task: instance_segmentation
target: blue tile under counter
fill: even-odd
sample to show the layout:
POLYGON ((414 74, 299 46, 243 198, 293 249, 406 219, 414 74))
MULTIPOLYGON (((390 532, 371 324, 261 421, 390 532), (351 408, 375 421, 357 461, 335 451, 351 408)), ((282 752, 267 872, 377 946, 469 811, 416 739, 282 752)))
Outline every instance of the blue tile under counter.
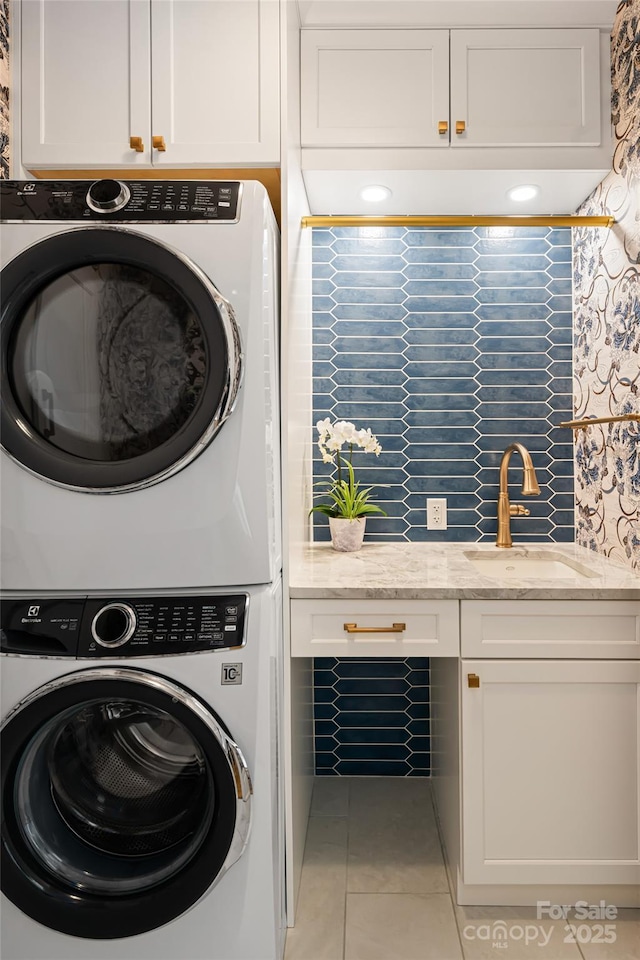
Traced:
POLYGON ((315 689, 323 692, 315 698, 316 774, 329 774, 370 776, 373 765, 384 765, 385 775, 408 776, 418 771, 425 776, 430 767, 429 713, 428 702, 429 658, 357 658, 345 660, 324 657, 314 660, 315 689), (328 718, 328 707, 334 708, 328 718))

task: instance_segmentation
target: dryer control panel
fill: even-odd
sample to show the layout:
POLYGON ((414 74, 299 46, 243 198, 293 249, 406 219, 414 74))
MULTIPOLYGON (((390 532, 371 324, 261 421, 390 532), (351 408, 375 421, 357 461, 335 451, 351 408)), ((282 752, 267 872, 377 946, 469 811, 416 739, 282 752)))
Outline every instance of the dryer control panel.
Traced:
POLYGON ((4 221, 22 221, 151 222, 212 221, 236 223, 239 219, 242 183, 237 181, 186 180, 128 180, 102 179, 94 181, 86 180, 36 181, 0 181, 0 219, 4 221))
POLYGON ((93 659, 107 657, 122 659, 133 657, 150 657, 236 648, 244 645, 249 598, 247 594, 191 596, 103 597, 4 599, 0 602, 0 648, 3 653, 93 659))

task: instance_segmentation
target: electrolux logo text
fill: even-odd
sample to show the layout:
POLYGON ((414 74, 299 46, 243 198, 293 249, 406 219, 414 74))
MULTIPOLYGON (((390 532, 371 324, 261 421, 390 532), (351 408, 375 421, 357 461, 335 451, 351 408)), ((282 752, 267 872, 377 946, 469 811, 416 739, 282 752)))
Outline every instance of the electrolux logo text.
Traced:
POLYGON ((22 623, 40 623, 41 619, 39 615, 40 609, 40 605, 32 605, 28 607, 28 608, 26 617, 22 617, 21 620, 22 623))

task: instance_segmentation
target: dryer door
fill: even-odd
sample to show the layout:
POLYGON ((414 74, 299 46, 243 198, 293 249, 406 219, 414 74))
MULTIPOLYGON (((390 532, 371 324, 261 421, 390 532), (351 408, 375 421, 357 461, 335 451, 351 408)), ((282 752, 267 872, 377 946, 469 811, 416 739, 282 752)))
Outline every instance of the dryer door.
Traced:
POLYGON ((2 890, 22 911, 39 923, 73 936, 97 939, 129 937, 159 927, 189 909, 244 851, 249 831, 251 785, 243 755, 214 711, 193 693, 160 675, 137 669, 105 667, 70 673, 38 689, 14 709, 2 725, 2 890))
POLYGON ((119 226, 70 229, 35 244, 9 262, 0 275, 3 298, 1 329, 2 395, 1 433, 3 446, 12 457, 30 471, 51 482, 89 492, 118 492, 143 487, 161 480, 181 469, 203 450, 231 412, 240 381, 240 339, 231 306, 195 264, 167 246, 119 226))

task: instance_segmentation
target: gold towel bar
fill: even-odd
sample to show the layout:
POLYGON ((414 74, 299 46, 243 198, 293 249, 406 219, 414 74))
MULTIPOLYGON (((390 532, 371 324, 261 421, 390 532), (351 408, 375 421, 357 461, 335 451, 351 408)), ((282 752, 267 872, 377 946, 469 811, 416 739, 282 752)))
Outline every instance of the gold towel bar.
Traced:
POLYGON ((635 414, 634 413, 617 416, 598 418, 588 418, 559 423, 559 426, 573 429, 586 428, 591 425, 616 422, 631 421, 640 422, 640 414, 635 414))

